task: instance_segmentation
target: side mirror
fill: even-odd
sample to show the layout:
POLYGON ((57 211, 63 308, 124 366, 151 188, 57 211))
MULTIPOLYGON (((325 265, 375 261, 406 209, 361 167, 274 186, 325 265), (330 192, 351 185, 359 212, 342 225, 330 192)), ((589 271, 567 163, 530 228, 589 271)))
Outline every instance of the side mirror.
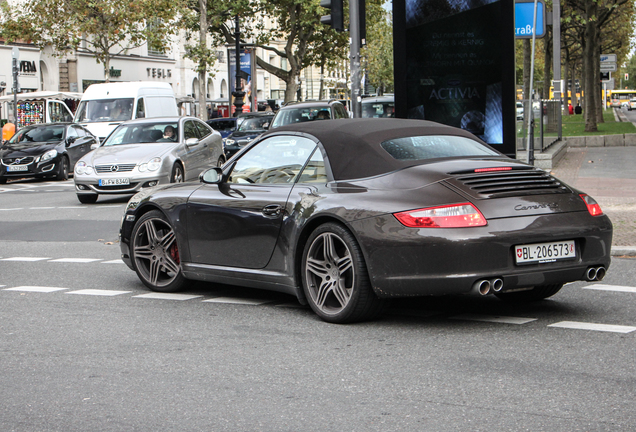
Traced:
POLYGON ((189 147, 195 146, 199 144, 199 139, 195 138, 189 138, 185 140, 185 145, 189 147))
POLYGON ((264 130, 268 130, 269 128, 270 123, 268 122, 267 122, 263 124, 263 128, 264 130))
POLYGON ((200 174, 199 179, 202 183, 209 184, 220 184, 223 180, 223 172, 221 168, 217 167, 214 167, 204 171, 200 174))
POLYGON ((78 137, 72 136, 73 137, 68 137, 66 140, 66 145, 67 147, 71 145, 76 141, 78 137))
POLYGON ((90 148, 92 149, 90 150, 94 150, 96 149, 101 145, 98 143, 93 143, 90 148))

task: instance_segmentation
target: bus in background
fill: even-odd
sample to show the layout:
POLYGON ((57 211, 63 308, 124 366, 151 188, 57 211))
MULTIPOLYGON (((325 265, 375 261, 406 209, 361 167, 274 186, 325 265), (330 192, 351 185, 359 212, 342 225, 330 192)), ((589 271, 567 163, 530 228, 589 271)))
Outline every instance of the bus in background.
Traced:
POLYGON ((611 102, 610 103, 610 107, 615 108, 620 108, 623 106, 629 108, 629 101, 636 98, 636 90, 611 90, 610 98, 611 102))

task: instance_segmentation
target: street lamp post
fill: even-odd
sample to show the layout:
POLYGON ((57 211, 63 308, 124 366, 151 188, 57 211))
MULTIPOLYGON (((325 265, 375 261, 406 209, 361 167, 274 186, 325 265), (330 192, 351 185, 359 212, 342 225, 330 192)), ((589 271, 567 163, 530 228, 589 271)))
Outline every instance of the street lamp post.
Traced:
POLYGON ((237 14, 235 17, 235 68, 236 73, 235 78, 236 82, 235 86, 235 90, 232 95, 234 96, 235 116, 242 112, 243 109, 245 92, 243 89, 241 78, 240 59, 240 36, 239 17, 237 14))

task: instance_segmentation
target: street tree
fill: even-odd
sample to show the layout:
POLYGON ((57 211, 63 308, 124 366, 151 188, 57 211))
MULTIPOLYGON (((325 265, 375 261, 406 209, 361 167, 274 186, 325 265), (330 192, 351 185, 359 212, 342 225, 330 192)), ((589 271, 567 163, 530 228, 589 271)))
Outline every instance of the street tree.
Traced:
MULTIPOLYGON (((214 18, 210 22, 210 31, 216 36, 219 43, 235 44, 235 36, 228 16, 238 15, 241 19, 241 43, 249 41, 255 45, 286 60, 287 67, 273 65, 268 60, 257 56, 256 60, 259 67, 281 79, 286 84, 285 101, 291 101, 295 99, 299 84, 301 70, 311 62, 320 61, 320 55, 307 57, 316 46, 314 35, 321 30, 320 17, 326 13, 319 0, 240 0, 236 1, 221 0, 208 4, 214 18), (265 26, 267 20, 270 25, 265 26)), ((330 39, 324 40, 324 47, 331 43, 332 48, 342 45, 344 38, 335 35, 335 31, 325 33, 330 39)))
POLYGON ((57 54, 61 54, 80 49, 84 52, 92 54, 98 63, 103 64, 105 81, 110 81, 110 62, 113 57, 145 44, 155 50, 164 50, 169 42, 169 37, 175 33, 174 19, 183 6, 181 0, 26 0, 20 4, 20 9, 2 13, 7 15, 2 28, 4 38, 9 42, 20 39, 32 41, 42 48, 47 45, 51 45, 57 54))
POLYGON ((363 55, 365 59, 369 83, 376 88, 379 95, 383 94, 385 91, 393 89, 394 77, 393 60, 393 26, 391 16, 383 9, 381 4, 368 2, 367 5, 367 44, 363 51, 363 55))

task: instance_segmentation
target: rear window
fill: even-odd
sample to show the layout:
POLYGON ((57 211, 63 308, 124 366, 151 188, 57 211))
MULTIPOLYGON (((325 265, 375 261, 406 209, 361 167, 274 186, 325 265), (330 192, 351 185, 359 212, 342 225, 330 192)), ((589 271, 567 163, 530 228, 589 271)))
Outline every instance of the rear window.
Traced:
POLYGON ((474 140, 468 138, 456 136, 441 136, 421 136, 400 138, 386 141, 380 144, 392 157, 398 160, 422 160, 451 157, 484 156, 499 156, 497 152, 474 140))

